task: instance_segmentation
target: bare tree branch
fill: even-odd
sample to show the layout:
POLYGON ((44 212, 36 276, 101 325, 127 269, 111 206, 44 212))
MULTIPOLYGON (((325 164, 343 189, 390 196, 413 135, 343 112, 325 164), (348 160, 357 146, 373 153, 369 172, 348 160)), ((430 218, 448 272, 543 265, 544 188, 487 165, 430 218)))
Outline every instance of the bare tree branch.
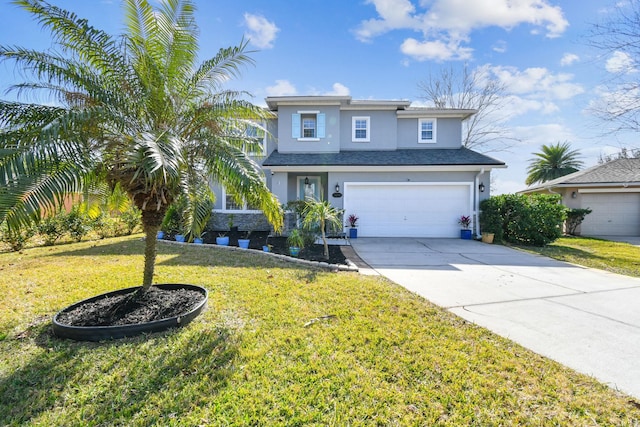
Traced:
POLYGON ((607 58, 605 65, 610 77, 603 82, 605 89, 598 100, 591 104, 590 111, 597 117, 614 126, 614 131, 640 131, 640 69, 640 65, 637 61, 640 56, 640 2, 636 0, 617 4, 614 14, 610 14, 607 19, 599 23, 593 24, 587 42, 591 46, 596 48, 602 52, 602 58, 607 58))
POLYGON ((463 145, 468 148, 477 149, 485 152, 492 151, 500 151, 508 149, 517 139, 511 136, 508 129, 503 126, 509 116, 504 109, 506 103, 505 90, 505 85, 496 78, 491 76, 485 68, 479 68, 471 71, 466 64, 461 70, 456 70, 452 67, 441 69, 439 74, 430 74, 428 80, 419 83, 418 87, 422 93, 421 99, 431 103, 437 108, 474 109, 478 112, 463 123, 463 145))

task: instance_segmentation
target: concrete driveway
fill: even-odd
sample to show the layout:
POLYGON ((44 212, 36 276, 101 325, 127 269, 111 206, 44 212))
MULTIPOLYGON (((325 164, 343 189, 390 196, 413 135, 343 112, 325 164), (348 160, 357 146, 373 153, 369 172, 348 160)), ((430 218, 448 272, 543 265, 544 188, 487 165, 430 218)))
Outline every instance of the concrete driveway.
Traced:
POLYGON ((532 350, 640 399, 640 279, 637 279, 573 265, 499 246, 457 239, 383 238, 359 238, 351 240, 351 245, 361 259, 372 268, 360 268, 363 274, 380 274, 471 322, 487 328, 532 350))

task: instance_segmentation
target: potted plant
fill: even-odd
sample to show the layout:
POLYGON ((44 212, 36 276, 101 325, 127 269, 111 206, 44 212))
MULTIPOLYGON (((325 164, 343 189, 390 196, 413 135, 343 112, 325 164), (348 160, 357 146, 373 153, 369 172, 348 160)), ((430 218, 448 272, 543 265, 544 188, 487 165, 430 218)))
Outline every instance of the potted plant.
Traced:
POLYGON ((294 229, 289 232, 289 236, 287 238, 287 242, 289 246, 289 251, 291 256, 297 257, 300 251, 304 246, 304 237, 300 229, 294 229))
POLYGON ((220 233, 218 237, 216 237, 216 244, 219 245, 224 246, 228 246, 229 244, 229 236, 226 236, 226 233, 220 233))
POLYGON ((347 218, 348 227, 350 227, 349 233, 349 237, 352 238, 357 238, 357 222, 360 218, 354 214, 350 214, 347 218))
POLYGON ((181 242, 181 243, 185 242, 185 236, 182 231, 178 231, 178 232, 175 236, 175 241, 177 242, 181 242))
POLYGON ((250 238, 249 238, 251 233, 249 232, 246 237, 246 238, 243 239, 239 238, 238 241, 238 246, 243 249, 248 249, 249 247, 250 242, 250 238))
POLYGON ((466 215, 462 215, 458 220, 458 224, 462 226, 463 228, 461 231, 461 239, 470 240, 472 237, 472 232, 470 228, 471 223, 472 221, 470 216, 466 215))

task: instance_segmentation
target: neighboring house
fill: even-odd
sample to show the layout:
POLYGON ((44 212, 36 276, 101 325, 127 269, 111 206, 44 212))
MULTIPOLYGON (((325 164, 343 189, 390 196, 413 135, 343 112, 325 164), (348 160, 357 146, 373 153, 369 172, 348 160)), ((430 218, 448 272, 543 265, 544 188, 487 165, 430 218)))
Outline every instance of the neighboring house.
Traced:
POLYGON ((520 194, 543 193, 556 193, 562 195, 562 203, 569 208, 589 208, 593 212, 586 216, 579 230, 581 235, 590 236, 640 236, 640 159, 619 159, 602 164, 555 179, 519 192, 520 194))
MULTIPOLYGON (((503 162, 462 147, 462 121, 475 114, 475 110, 457 109, 412 108, 409 101, 352 100, 349 96, 293 96, 288 97, 268 97, 266 101, 269 109, 276 114, 277 119, 267 125, 271 135, 264 140, 266 158, 261 160, 269 187, 282 203, 313 197, 328 200, 332 205, 345 210, 345 215, 355 214, 360 218, 358 222, 359 236, 460 237, 458 219, 462 214, 477 218, 479 201, 489 197, 491 169, 507 167, 503 162)), ((246 211, 246 206, 238 206, 218 188, 217 213, 232 212, 235 218, 246 211)))

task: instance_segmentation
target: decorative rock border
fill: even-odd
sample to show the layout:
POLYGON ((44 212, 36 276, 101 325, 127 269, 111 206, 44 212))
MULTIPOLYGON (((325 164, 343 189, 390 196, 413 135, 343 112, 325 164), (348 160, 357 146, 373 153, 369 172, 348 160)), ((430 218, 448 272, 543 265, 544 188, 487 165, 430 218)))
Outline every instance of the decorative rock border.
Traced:
POLYGON ((326 262, 305 260, 292 257, 286 255, 269 252, 265 252, 261 250, 251 249, 244 249, 234 246, 224 246, 212 244, 199 244, 197 245, 186 243, 177 242, 169 240, 159 240, 158 243, 187 246, 188 244, 190 247, 205 248, 218 248, 222 250, 227 250, 245 252, 250 251, 254 253, 259 253, 264 255, 274 257, 289 262, 334 271, 341 271, 358 272, 359 270, 356 264, 347 259, 347 265, 337 264, 330 264, 326 262))

